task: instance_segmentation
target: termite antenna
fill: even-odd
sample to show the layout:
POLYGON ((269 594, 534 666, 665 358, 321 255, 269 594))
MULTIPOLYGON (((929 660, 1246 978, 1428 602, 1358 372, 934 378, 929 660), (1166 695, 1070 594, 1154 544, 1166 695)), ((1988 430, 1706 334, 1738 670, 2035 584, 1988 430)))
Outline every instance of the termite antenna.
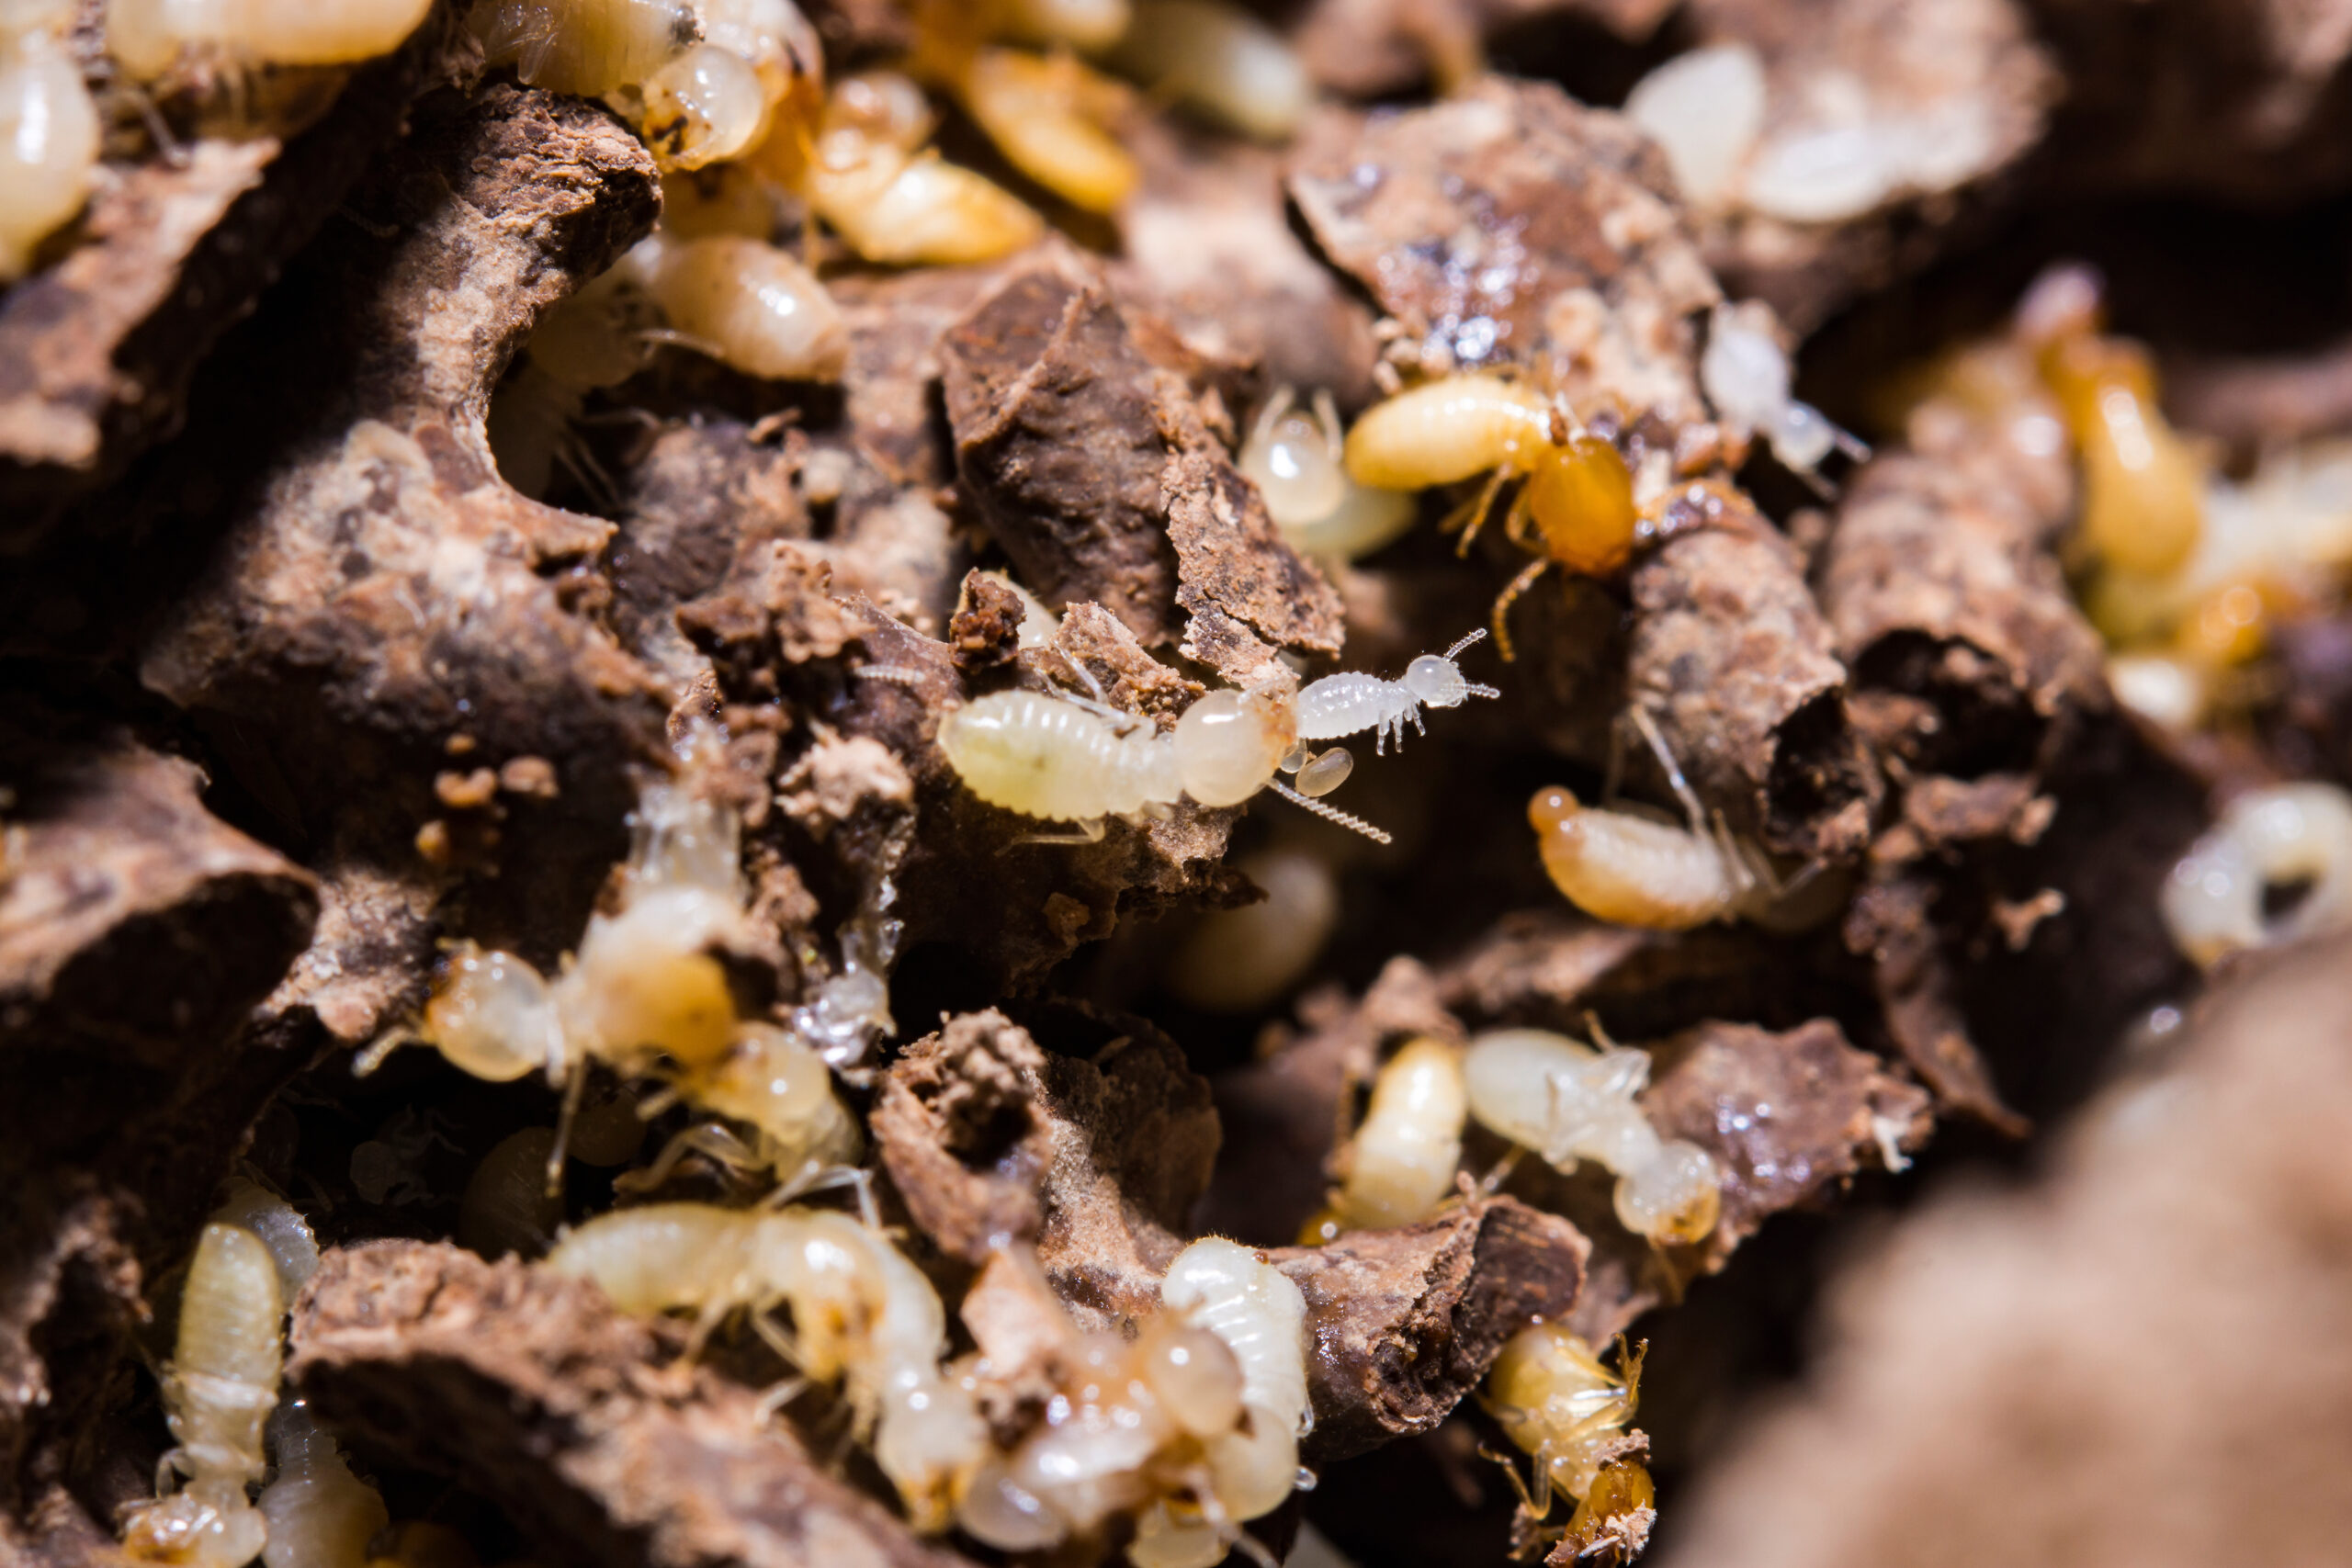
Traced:
POLYGON ((1304 795, 1277 780, 1269 780, 1267 786, 1295 804, 1317 815, 1364 836, 1380 844, 1386 845, 1393 843, 1392 835, 1350 814, 1304 795))
POLYGON ((911 688, 922 686, 928 680, 925 672, 914 667, 881 664, 860 664, 852 672, 858 677, 886 681, 911 688))
POLYGON ((1450 660, 1457 658, 1465 649, 1485 638, 1487 634, 1487 628, 1480 627, 1473 630, 1447 649, 1442 656, 1450 660))
POLYGON ((405 1044, 424 1043, 421 1035, 409 1028, 396 1028, 380 1036, 356 1055, 353 1062, 352 1070, 354 1077, 365 1077, 373 1074, 393 1051, 405 1044))

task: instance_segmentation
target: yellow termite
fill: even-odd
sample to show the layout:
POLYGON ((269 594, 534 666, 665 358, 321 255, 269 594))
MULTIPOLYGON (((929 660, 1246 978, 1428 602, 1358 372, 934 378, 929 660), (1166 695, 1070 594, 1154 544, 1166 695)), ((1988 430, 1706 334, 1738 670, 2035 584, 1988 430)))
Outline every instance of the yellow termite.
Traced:
POLYGON ((1518 1448, 1536 1459, 1535 1483, 1526 1496, 1530 1513, 1541 1519, 1556 1492, 1577 1500, 1566 1535, 1577 1547, 1576 1561, 1629 1562, 1645 1545, 1656 1495, 1649 1473, 1623 1439, 1636 1411, 1643 1353, 1619 1341, 1620 1371, 1611 1372, 1584 1340, 1563 1325, 1548 1323, 1528 1328, 1509 1341, 1491 1370, 1482 1402, 1518 1448), (1614 1547, 1613 1556, 1602 1556, 1603 1546, 1614 1547))
POLYGON ((1228 130, 1264 142, 1288 141, 1315 105, 1314 81, 1282 34, 1239 6, 1222 0, 1136 0, 1133 21, 1108 58, 1114 67, 1143 83, 1155 96, 1171 100, 1228 130))
POLYGON ((41 0, 26 14, 10 14, 13 29, 0 35, 0 286, 14 281, 30 269, 38 245, 79 213, 96 181, 102 131, 96 107, 65 39, 73 22, 74 6, 41 0))
POLYGON ((1547 874, 1565 897, 1589 914, 1618 924, 1656 930, 1686 931, 1713 920, 1763 913, 1771 906, 1771 893, 1759 858, 1751 859, 1745 847, 1718 835, 1696 831, 1621 810, 1585 807, 1568 788, 1554 785, 1537 791, 1527 812, 1547 874))
POLYGON ((264 1427, 276 1402, 282 1358, 281 1325, 285 1308, 277 1265, 260 1236, 239 1225, 213 1222, 205 1226, 183 1288, 175 1352, 162 1379, 164 1400, 175 1445, 163 1459, 158 1481, 175 1473, 187 1479, 180 1490, 133 1509, 123 1525, 124 1548, 134 1559, 198 1568, 243 1568, 263 1550, 267 1532, 265 1516, 248 1501, 247 1488, 265 1473, 264 1427))
POLYGON ((935 67, 935 75, 1015 168, 1083 210, 1105 214, 1117 210, 1141 177, 1136 162, 1104 128, 1131 111, 1129 90, 1067 55, 1043 56, 1013 49, 989 46, 935 67))
POLYGON ((988 1453, 988 1432, 967 1391, 941 1373, 945 1347, 944 1312, 933 1286, 880 1233, 842 1214, 806 1210, 733 1211, 698 1203, 662 1203, 616 1212, 590 1221, 567 1235, 548 1255, 547 1268, 594 1281, 621 1311, 640 1315, 693 1310, 705 1330, 739 1309, 805 1377, 821 1382, 845 1380, 862 1429, 870 1431, 876 1463, 897 1486, 919 1529, 944 1529, 954 1503, 988 1453), (778 1306, 792 1314, 789 1336, 767 1317, 778 1306))
MULTIPOLYGON (((640 83, 695 44, 699 30, 693 6, 684 0, 479 0, 468 23, 482 42, 489 64, 514 66, 522 82, 561 93, 597 97, 640 83)), ((315 0, 287 0, 288 5, 315 5, 315 0)))
POLYGON ((991 261, 1028 245, 1043 233, 1043 221, 1034 210, 983 175, 946 161, 924 144, 932 127, 932 114, 917 84, 894 73, 870 73, 842 80, 804 117, 778 113, 768 134, 748 156, 753 166, 786 188, 801 195, 820 220, 865 260, 888 265, 955 265, 991 261))
POLYGON ((107 51, 130 76, 149 81, 165 74, 186 51, 200 51, 238 63, 260 65, 334 65, 368 60, 397 49, 420 24, 432 6, 429 0, 109 0, 105 11, 107 51))
POLYGON ((1460 1049, 1441 1040, 1421 1036, 1402 1047, 1376 1075, 1366 1116, 1346 1153, 1346 1178, 1334 1205, 1338 1221, 1347 1228, 1386 1228, 1417 1223, 1433 1213, 1453 1191, 1469 1107, 1460 1049))
POLYGON ((1611 573, 1626 564, 1635 545, 1641 522, 1630 472, 1612 444, 1575 425, 1562 405, 1525 384, 1489 373, 1452 375, 1400 393, 1370 409, 1349 433, 1345 446, 1346 471, 1359 484, 1399 491, 1451 483, 1491 472, 1487 487, 1465 511, 1462 547, 1466 550, 1505 481, 1524 479, 1504 519, 1508 537, 1539 556, 1498 598, 1492 616, 1498 648, 1507 660, 1513 657, 1505 619, 1510 604, 1554 565, 1591 576, 1611 573))

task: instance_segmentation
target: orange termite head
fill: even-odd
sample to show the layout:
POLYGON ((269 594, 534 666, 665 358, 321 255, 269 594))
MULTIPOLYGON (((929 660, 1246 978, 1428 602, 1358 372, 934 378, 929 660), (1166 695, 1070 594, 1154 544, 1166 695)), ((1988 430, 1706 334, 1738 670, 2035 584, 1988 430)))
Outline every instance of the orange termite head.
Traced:
POLYGON ((1531 800, 1528 810, 1530 824, 1541 834, 1548 835, 1571 824, 1584 809, 1574 794, 1564 786, 1554 785, 1540 789, 1531 800))
POLYGON ((1622 566, 1631 554, 1640 521, 1630 472, 1616 447, 1600 436, 1583 432, 1545 451, 1528 474, 1528 511, 1541 534, 1547 558, 1589 576, 1605 574, 1622 566))

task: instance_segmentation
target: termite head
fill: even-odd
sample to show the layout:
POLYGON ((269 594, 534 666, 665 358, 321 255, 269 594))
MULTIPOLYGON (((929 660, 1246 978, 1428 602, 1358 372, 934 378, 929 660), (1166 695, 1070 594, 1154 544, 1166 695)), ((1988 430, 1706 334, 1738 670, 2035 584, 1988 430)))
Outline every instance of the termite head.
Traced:
POLYGON ((1194 703, 1180 718, 1173 739, 1175 760, 1183 790, 1194 802, 1209 807, 1238 805, 1265 787, 1297 739, 1295 705, 1272 691, 1218 691, 1194 703))
POLYGON ((1555 834, 1574 835, 1577 818, 1585 809, 1573 793, 1565 787, 1555 785, 1539 790, 1532 799, 1528 810, 1530 823, 1539 834, 1548 838, 1555 834))
POLYGON ((1457 655, 1487 636, 1483 627, 1461 638, 1442 655, 1424 654, 1413 660, 1401 681, 1408 693, 1424 706, 1448 708, 1460 705, 1472 696, 1496 697, 1500 694, 1496 688, 1467 681, 1454 661, 1457 655))

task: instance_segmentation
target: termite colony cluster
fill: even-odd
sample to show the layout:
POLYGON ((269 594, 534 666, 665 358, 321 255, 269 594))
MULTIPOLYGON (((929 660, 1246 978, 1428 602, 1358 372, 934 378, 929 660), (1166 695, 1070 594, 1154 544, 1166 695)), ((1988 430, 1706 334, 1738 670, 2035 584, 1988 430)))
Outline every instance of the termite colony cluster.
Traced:
POLYGON ((2352 916, 2352 400, 2326 372, 2153 348, 2162 283, 2047 212, 2033 164, 2067 65, 1999 0, 1964 28, 1883 0, 1826 0, 1816 38, 1760 6, 1115 0, 0 0, 0 1166, 30 1198, 0 1266, 0 1556, 302 1568, 746 1562, 1625 1563, 1661 1540, 1727 1408, 1792 1342, 1822 1242, 1734 1256, 1781 1211, 1877 1205, 1943 1121, 2005 1142, 2067 1112, 2119 1054, 2144 1066, 2206 987, 2352 916))

